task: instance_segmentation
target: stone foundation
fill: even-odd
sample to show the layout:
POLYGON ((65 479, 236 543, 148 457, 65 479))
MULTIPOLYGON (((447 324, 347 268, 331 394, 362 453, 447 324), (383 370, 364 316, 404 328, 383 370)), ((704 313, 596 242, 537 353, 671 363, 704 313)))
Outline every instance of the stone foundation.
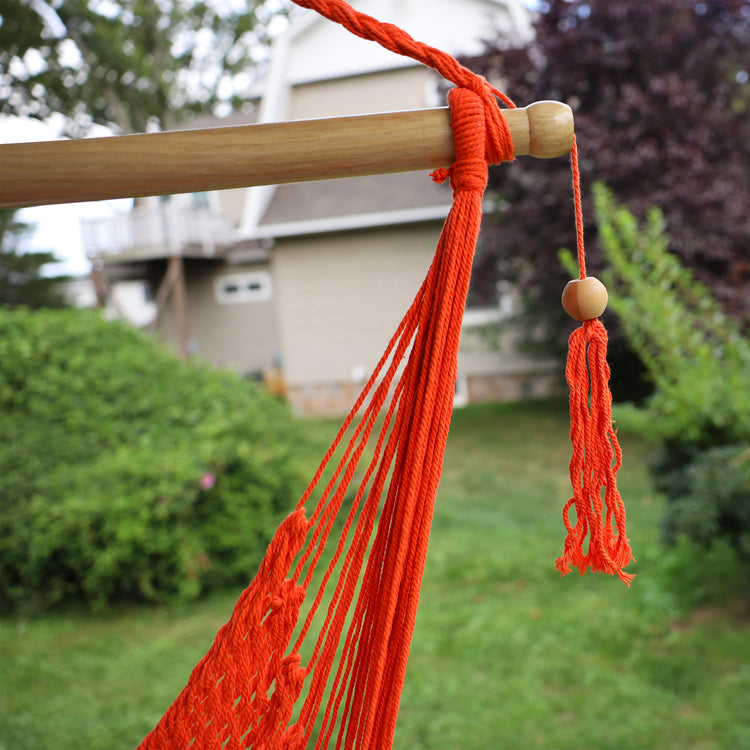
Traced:
POLYGON ((331 383, 300 386, 286 386, 286 397, 295 412, 300 416, 319 417, 338 417, 346 415, 350 410, 361 392, 363 384, 351 383, 331 383))
POLYGON ((551 396, 564 393, 564 381, 559 373, 544 372, 540 373, 527 372, 501 375, 467 375, 468 403, 478 403, 490 401, 513 401, 551 396))
MULTIPOLYGON (((466 376, 465 381, 468 392, 468 399, 464 399, 464 403, 478 403, 492 401, 512 401, 550 396, 564 393, 564 383, 559 372, 526 372, 500 375, 474 375, 466 376)), ((287 385, 285 392, 287 399, 299 416, 321 417, 341 417, 349 412, 361 392, 363 384, 355 383, 332 383, 298 386, 287 385)))

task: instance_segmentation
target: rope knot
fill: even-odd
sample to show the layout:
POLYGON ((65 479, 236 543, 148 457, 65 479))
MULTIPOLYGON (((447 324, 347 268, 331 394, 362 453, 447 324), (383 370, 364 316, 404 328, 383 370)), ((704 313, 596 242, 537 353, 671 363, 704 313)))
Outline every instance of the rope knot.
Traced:
POLYGON ((433 181, 442 183, 449 177, 454 193, 466 191, 484 191, 487 183, 487 165, 513 159, 513 144, 509 129, 501 114, 491 88, 483 78, 477 76, 470 79, 470 87, 456 87, 449 92, 449 101, 456 158, 450 169, 437 169, 432 174, 433 181))

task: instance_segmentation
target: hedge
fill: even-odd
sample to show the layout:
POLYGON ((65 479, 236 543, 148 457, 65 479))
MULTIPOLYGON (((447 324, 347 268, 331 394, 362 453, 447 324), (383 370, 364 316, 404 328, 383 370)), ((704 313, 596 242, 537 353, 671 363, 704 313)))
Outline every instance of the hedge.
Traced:
POLYGON ((0 574, 0 607, 5 611, 30 611, 77 600, 99 608, 118 601, 158 602, 191 599, 217 587, 246 583, 252 576, 272 532, 300 494, 307 471, 300 456, 307 442, 302 428, 285 405, 254 382, 198 362, 183 363, 144 334, 124 324, 102 320, 94 311, 37 311, 0 309, 0 574))

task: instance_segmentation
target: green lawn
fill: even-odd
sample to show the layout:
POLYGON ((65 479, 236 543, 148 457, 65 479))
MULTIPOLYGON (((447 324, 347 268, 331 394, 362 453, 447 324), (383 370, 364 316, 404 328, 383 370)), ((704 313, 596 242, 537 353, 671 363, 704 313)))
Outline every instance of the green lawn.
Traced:
MULTIPOLYGON (((630 590, 617 580, 593 575, 559 577, 553 566, 564 541, 560 510, 567 498, 567 417, 563 404, 542 403, 472 408, 456 412, 449 442, 395 746, 404 750, 506 750, 750 749, 750 617, 740 598, 748 579, 726 549, 719 547, 699 557, 686 548, 664 551, 657 540, 661 501, 651 493, 644 465, 649 447, 624 435, 625 466, 620 474, 638 575, 630 590)), ((238 590, 181 608, 127 610, 107 617, 57 612, 26 623, 0 620, 0 750, 117 750, 134 747, 156 722, 230 613, 238 590)))

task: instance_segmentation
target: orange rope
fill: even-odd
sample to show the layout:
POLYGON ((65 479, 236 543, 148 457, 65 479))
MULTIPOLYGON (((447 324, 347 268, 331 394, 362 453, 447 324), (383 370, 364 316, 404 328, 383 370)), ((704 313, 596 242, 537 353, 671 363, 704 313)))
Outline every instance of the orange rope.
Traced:
POLYGON ((586 268, 584 238, 584 227, 583 218, 582 197, 580 181, 580 174, 578 158, 578 150, 576 137, 574 135, 571 151, 571 161, 572 183, 574 198, 574 210, 576 231, 577 251, 577 258, 579 269, 579 279, 586 278, 586 268))
POLYGON ((432 66, 459 86, 448 94, 456 154, 455 164, 432 174, 436 181, 450 180, 455 197, 427 277, 294 512, 279 527, 257 575, 240 598, 228 623, 218 632, 214 644, 194 670, 186 686, 141 747, 147 749, 307 748, 326 698, 314 747, 369 748, 391 748, 415 617, 435 497, 452 410, 460 333, 487 178, 487 164, 513 159, 513 143, 495 97, 513 107, 509 99, 446 54, 416 42, 399 29, 356 12, 339 0, 324 2, 301 2, 364 37, 432 66), (372 455, 333 549, 327 544, 371 437, 375 442, 372 455), (306 664, 300 653, 314 626, 323 620, 306 664), (300 624, 300 613, 308 591, 315 584, 317 589, 300 624), (333 467, 325 487, 317 489, 330 463, 333 467), (319 496, 308 517, 305 508, 317 491, 319 496), (317 574, 323 560, 330 562, 317 574))
MULTIPOLYGON (((624 504, 617 488, 616 477, 622 463, 622 454, 612 422, 612 399, 608 384, 610 373, 606 358, 608 336, 599 319, 587 319, 572 334, 569 340, 566 376, 570 391, 570 433, 573 450, 569 467, 573 496, 564 507, 563 518, 567 533, 563 553, 555 565, 564 576, 575 565, 582 576, 590 566, 593 571, 614 574, 629 586, 634 576, 622 570, 633 558, 626 533, 624 504), (576 525, 570 523, 569 512, 575 506, 576 525), (588 552, 584 552, 585 537, 590 536, 588 552)), ((580 279, 586 279, 583 218, 577 143, 574 139, 571 155, 571 162, 577 241, 577 251, 580 279)))
MULTIPOLYGON (((302 750, 307 747, 388 750, 392 742, 414 624, 435 498, 452 411, 460 334, 474 251, 479 231, 488 164, 514 159, 512 140, 496 100, 515 106, 507 97, 441 51, 418 43, 398 28, 353 11, 343 0, 296 0, 362 36, 431 66, 458 86, 448 94, 456 155, 453 166, 432 173, 435 181, 451 180, 453 203, 426 278, 295 510, 280 524, 254 580, 241 595, 228 622, 219 631, 212 646, 193 671, 184 689, 140 747, 144 750, 302 750), (348 511, 343 510, 369 441, 376 443, 348 511), (301 653, 315 626, 317 635, 305 663, 301 653), (328 544, 336 521, 345 515, 338 541, 328 544)), ((613 482, 621 457, 609 416, 605 347, 598 321, 587 321, 571 339, 571 358, 568 365, 574 450, 571 471, 575 492, 564 513, 569 538, 558 566, 565 573, 571 564, 612 572, 629 559, 621 503, 613 482), (598 522, 603 506, 596 488, 605 484, 606 522, 598 522), (578 554, 580 545, 590 530, 592 539, 589 555, 578 554), (574 527, 566 514, 574 503, 578 514, 574 527), (618 533, 616 538, 609 522, 613 515, 618 533)), ((582 221, 579 230, 579 261, 583 270, 582 221)), ((577 221, 580 217, 580 187, 576 187, 577 221)))

